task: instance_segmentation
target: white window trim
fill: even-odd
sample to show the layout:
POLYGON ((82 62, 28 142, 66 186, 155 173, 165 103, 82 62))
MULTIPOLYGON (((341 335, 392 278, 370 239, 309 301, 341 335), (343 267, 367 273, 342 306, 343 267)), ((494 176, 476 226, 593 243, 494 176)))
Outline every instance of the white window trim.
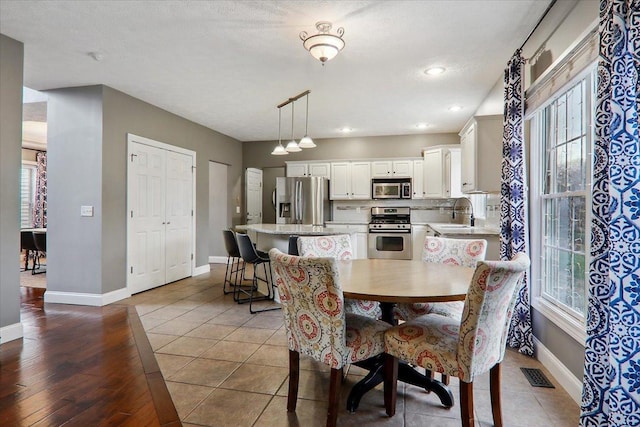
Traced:
MULTIPOLYGON (((539 195, 543 194, 541 174, 543 163, 543 154, 540 146, 541 142, 538 137, 541 133, 540 126, 537 113, 545 108, 571 87, 588 75, 595 76, 594 68, 597 63, 592 63, 560 88, 548 99, 533 111, 528 111, 525 120, 531 120, 530 133, 531 166, 530 183, 530 218, 536 218, 530 222, 530 236, 542 236, 542 199, 539 195)), ((530 247, 532 259, 536 259, 540 262, 532 263, 531 274, 531 306, 542 315, 584 346, 586 339, 586 318, 577 318, 542 295, 542 247, 541 242, 532 240, 530 247)), ((592 194, 592 163, 587 163, 587 189, 592 194)), ((586 223, 591 224, 591 198, 586 196, 586 223)), ((585 242, 585 269, 590 264, 590 239, 585 242)), ((592 139, 594 122, 595 117, 590 117, 591 122, 586 125, 592 131, 587 133, 589 139, 592 139)), ((590 140, 590 149, 586 157, 593 158, 593 140, 590 140)), ((587 108, 591 112, 593 100, 589 97, 587 108)), ((594 81, 590 81, 589 91, 594 81)), ((585 297, 588 298, 588 289, 585 297)))

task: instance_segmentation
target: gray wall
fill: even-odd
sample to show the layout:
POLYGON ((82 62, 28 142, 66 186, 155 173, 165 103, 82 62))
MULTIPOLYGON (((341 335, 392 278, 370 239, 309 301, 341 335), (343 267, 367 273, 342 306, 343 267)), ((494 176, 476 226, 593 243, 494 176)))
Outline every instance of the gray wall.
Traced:
POLYGON ((47 176, 48 180, 47 281, 47 291, 57 291, 96 294, 103 294, 102 271, 108 271, 109 267, 102 264, 103 241, 102 224, 103 217, 102 140, 102 87, 93 86, 48 91, 48 141, 47 176), (94 206, 94 217, 80 217, 80 205, 94 206))
MULTIPOLYGON (((23 61, 24 48, 22 43, 0 34, 0 182, 0 328, 20 323, 19 249, 20 251, 19 236, 20 223, 19 218, 19 181, 21 161, 23 61)), ((0 335, 0 342, 4 341, 0 335)))
POLYGON ((286 176, 286 172, 284 167, 271 167, 263 169, 263 194, 262 213, 263 223, 276 223, 276 216, 272 198, 276 183, 276 178, 286 176))
POLYGON ((459 144, 459 136, 453 132, 445 134, 424 134, 393 136, 354 137, 323 139, 314 140, 317 146, 316 148, 303 150, 297 153, 291 153, 285 156, 275 156, 270 154, 278 141, 244 142, 243 147, 243 168, 253 167, 261 169, 267 167, 275 167, 284 166, 284 162, 288 161, 357 159, 395 157, 420 157, 422 153, 422 148, 442 144, 459 144))
MULTIPOLYGON (((126 134, 130 133, 195 151, 196 159, 196 266, 208 265, 209 252, 209 161, 228 164, 227 193, 230 199, 240 200, 242 172, 242 144, 235 139, 190 121, 108 87, 104 87, 104 134, 104 164, 109 166, 103 175, 105 182, 111 190, 104 196, 106 210, 103 226, 111 235, 105 247, 115 259, 105 259, 105 265, 111 265, 114 271, 124 273, 126 265, 124 255, 126 247, 126 157, 127 149, 126 134)), ((239 223, 240 215, 234 213, 231 202, 228 207, 229 215, 233 223, 239 223)))
POLYGON ((126 242, 127 132, 195 151, 196 155, 196 266, 208 265, 209 251, 209 160, 228 164, 228 194, 239 199, 241 175, 242 149, 238 141, 180 117, 106 86, 79 87, 49 91, 49 214, 48 244, 50 248, 48 288, 55 291, 103 294, 126 287, 126 242), (94 205, 94 218, 79 217, 80 205, 94 205))

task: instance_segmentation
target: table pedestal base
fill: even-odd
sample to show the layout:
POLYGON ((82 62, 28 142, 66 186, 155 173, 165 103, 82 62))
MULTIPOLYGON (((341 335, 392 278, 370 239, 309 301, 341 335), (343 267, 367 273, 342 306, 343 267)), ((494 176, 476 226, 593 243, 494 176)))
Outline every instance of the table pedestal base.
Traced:
MULTIPOLYGON (((352 413, 356 411, 363 395, 384 381, 384 367, 383 356, 380 355, 365 361, 356 363, 356 365, 370 371, 363 379, 353 386, 347 400, 347 410, 352 413)), ((451 390, 444 384, 420 373, 407 363, 400 361, 398 368, 398 380, 410 384, 423 388, 429 392, 433 391, 439 398, 443 406, 449 408, 453 406, 454 400, 451 390)))

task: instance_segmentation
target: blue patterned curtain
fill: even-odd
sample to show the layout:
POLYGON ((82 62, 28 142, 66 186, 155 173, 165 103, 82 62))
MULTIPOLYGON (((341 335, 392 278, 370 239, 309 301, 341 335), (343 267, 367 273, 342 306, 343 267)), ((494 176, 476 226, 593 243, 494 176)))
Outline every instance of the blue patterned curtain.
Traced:
MULTIPOLYGON (((502 172, 500 208, 501 213, 500 222, 501 235, 500 250, 501 259, 510 259, 518 252, 529 253, 528 236, 527 199, 524 146, 523 139, 523 126, 524 106, 522 77, 524 69, 524 60, 519 49, 508 64, 505 74, 505 95, 502 172)), ((533 356, 533 339, 527 278, 525 276, 518 294, 510 327, 508 339, 508 345, 527 355, 533 356)))
POLYGON ((640 0, 602 0, 600 7, 600 58, 598 66, 598 87, 594 151, 591 250, 591 262, 589 268, 589 293, 581 421, 581 426, 640 426, 640 152, 638 121, 640 83, 638 77, 640 70, 640 0))
POLYGON ((35 201, 33 213, 33 228, 47 228, 47 152, 37 152, 36 156, 37 169, 35 191, 35 201))

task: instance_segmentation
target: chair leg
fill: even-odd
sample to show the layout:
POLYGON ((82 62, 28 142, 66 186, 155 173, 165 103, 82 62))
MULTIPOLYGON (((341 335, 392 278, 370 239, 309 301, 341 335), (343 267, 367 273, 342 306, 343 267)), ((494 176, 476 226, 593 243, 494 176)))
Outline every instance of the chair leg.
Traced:
POLYGON ((298 391, 299 381, 299 353, 295 351, 289 350, 289 387, 288 391, 287 412, 295 412, 296 408, 298 391))
POLYGON ((386 412, 389 417, 395 416, 396 405, 397 391, 398 363, 398 359, 391 355, 384 353, 384 400, 386 412))
POLYGON ((326 427, 335 427, 337 423, 338 407, 340 392, 341 385, 341 381, 343 369, 337 369, 331 368, 330 380, 329 401, 328 409, 326 427))
POLYGON ((223 285, 223 294, 227 294, 232 291, 228 291, 227 289, 227 283, 231 284, 231 276, 233 272, 233 267, 235 260, 228 256, 227 259, 225 274, 223 285))
POLYGON ((444 383, 445 385, 449 385, 450 381, 450 380, 449 376, 445 374, 441 374, 441 379, 443 384, 444 383))
POLYGON ((463 381, 460 381, 460 403, 461 411, 462 427, 474 427, 475 423, 473 399, 473 383, 467 383, 463 381))
POLYGON ((498 362, 490 371, 490 392, 492 411, 493 418, 495 427, 502 427, 503 423, 502 421, 501 406, 501 366, 498 362))

